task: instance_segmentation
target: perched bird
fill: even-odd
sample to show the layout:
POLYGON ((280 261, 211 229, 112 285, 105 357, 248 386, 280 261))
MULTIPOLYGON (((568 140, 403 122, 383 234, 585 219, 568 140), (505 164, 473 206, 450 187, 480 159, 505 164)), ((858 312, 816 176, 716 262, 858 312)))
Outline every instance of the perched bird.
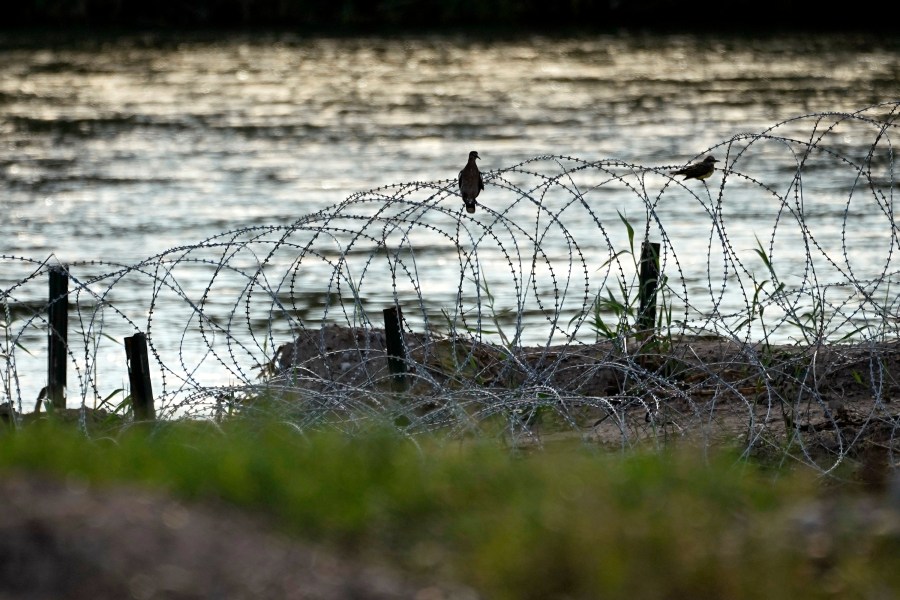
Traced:
POLYGON ((482 176, 476 164, 476 159, 480 158, 476 151, 471 151, 468 157, 468 161, 464 168, 459 173, 458 180, 459 190, 468 213, 474 213, 476 209, 476 199, 480 192, 484 187, 482 176))
POLYGON ((714 163, 719 162, 712 155, 708 155, 700 162, 689 165, 675 171, 671 171, 670 174, 675 175, 683 175, 685 180, 693 178, 700 180, 706 179, 714 172, 715 168, 714 163))

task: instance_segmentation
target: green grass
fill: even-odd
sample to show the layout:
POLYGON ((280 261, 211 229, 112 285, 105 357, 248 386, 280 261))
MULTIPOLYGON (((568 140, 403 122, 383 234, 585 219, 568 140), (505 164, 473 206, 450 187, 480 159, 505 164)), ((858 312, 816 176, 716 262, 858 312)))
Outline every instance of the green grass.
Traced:
POLYGON ((372 559, 387 560, 401 568, 455 578, 471 585, 491 599, 570 598, 776 598, 893 597, 900 588, 900 536, 895 529, 859 526, 841 507, 853 503, 853 493, 827 491, 837 508, 834 527, 810 533, 794 521, 823 496, 823 486, 808 472, 767 471, 723 453, 710 458, 694 452, 610 455, 579 448, 557 449, 518 458, 493 445, 451 442, 435 438, 410 441, 380 431, 351 438, 325 433, 302 436, 278 424, 234 423, 222 429, 203 423, 173 423, 144 431, 132 430, 110 438, 89 440, 70 428, 36 426, 0 436, 0 469, 50 473, 83 478, 98 485, 126 481, 160 487, 184 498, 218 498, 268 515, 287 532, 372 559))

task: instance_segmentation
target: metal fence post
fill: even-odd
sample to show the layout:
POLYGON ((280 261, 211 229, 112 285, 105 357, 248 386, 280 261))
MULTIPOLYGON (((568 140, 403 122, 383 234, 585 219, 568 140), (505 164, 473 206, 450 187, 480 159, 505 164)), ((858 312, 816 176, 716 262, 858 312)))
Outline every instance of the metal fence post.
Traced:
POLYGON ((639 295, 640 305, 637 325, 640 336, 644 338, 654 336, 657 318, 656 301, 660 272, 660 243, 642 242, 639 279, 639 295))
POLYGON ((392 375, 392 382, 395 389, 405 390, 406 385, 407 361, 406 351, 402 335, 402 312, 399 306, 395 306, 383 310, 385 326, 388 367, 392 375))
POLYGON ((68 289, 69 275, 67 266, 56 266, 49 269, 48 330, 48 374, 47 397, 49 404, 55 409, 65 409, 66 404, 65 393, 66 384, 68 312, 68 289))

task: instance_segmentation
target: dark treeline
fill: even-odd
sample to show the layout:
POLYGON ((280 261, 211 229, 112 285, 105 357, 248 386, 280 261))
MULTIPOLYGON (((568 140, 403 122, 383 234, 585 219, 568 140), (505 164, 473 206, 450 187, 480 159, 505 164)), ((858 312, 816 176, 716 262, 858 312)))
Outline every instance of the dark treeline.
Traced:
POLYGON ((678 27, 783 28, 787 27, 876 29, 897 26, 895 0, 877 0, 832 8, 826 2, 806 0, 435 0, 147 0, 18 0, 5 4, 0 15, 0 28, 21 27, 141 27, 224 28, 265 27, 362 30, 379 28, 498 27, 522 26, 540 29, 566 27, 614 28, 619 27, 678 27))

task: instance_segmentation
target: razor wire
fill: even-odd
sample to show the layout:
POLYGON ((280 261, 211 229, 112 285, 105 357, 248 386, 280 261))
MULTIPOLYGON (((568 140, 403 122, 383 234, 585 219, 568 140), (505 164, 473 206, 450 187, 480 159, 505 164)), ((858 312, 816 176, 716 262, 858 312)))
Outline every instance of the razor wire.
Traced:
MULTIPOLYGON (((302 430, 332 426, 351 432, 375 422, 412 434, 438 430, 461 436, 497 435, 518 446, 571 438, 616 447, 663 444, 676 439, 736 440, 749 452, 779 452, 827 469, 874 446, 896 463, 898 411, 892 402, 898 394, 898 234, 894 219, 895 164, 893 140, 900 103, 894 101, 849 113, 815 113, 784 121, 758 133, 740 133, 696 154, 717 156, 719 166, 709 180, 683 180, 670 173, 680 166, 545 155, 487 173, 475 215, 464 212, 455 179, 401 183, 353 194, 344 201, 286 224, 235 229, 128 264, 97 260, 66 265, 70 274, 67 406, 80 411, 83 427, 90 411, 128 407, 122 339, 139 331, 148 335, 157 413, 162 418, 209 418, 264 413, 289 421, 302 430), (659 243, 660 273, 655 332, 637 330, 639 260, 643 242, 659 243), (383 309, 401 308, 405 371, 402 387, 388 365, 383 309)), ((3 295, 3 395, 19 414, 29 413, 40 377, 47 326, 46 273, 56 260, 3 255, 0 267, 3 295)))

